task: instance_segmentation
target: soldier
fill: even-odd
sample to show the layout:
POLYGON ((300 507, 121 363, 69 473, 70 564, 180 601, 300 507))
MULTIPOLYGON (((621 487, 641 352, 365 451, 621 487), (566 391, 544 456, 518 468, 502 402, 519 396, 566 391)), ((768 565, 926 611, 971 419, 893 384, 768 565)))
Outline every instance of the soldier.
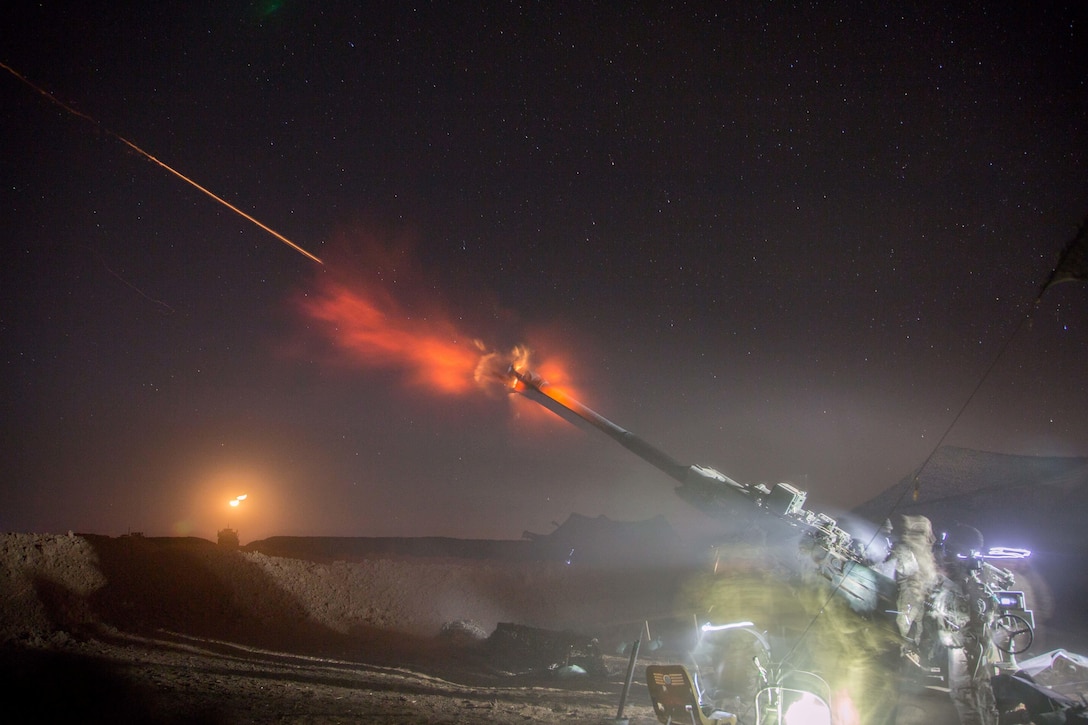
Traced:
POLYGON ((935 541, 931 521, 923 515, 902 515, 899 522, 898 539, 892 548, 888 560, 895 565, 893 575, 897 585, 896 623, 900 634, 906 641, 903 653, 917 662, 917 651, 921 636, 926 601, 940 582, 940 575, 933 551, 935 541))
POLYGON ((980 573, 983 538, 978 530, 968 526, 958 525, 943 536, 941 548, 944 576, 934 597, 933 614, 939 629, 941 641, 948 649, 948 682, 952 699, 962 725, 997 725, 999 717, 991 683, 992 674, 990 628, 995 610, 991 596, 982 582, 980 573))

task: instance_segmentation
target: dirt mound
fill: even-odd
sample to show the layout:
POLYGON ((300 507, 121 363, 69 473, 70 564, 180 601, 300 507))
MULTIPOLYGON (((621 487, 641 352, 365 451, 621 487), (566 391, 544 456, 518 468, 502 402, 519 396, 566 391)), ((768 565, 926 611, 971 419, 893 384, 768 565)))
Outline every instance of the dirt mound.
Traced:
MULTIPOLYGON (((390 554, 348 561, 311 561, 228 548, 200 539, 7 534, 0 539, 0 695, 15 711, 30 713, 26 722, 346 723, 359 722, 600 723, 615 717, 629 658, 616 645, 646 639, 625 710, 631 722, 656 723, 645 684, 645 665, 676 660, 683 651, 657 648, 661 641, 682 641, 692 633, 692 620, 672 619, 674 634, 656 619, 652 641, 649 620, 671 611, 688 571, 682 568, 615 567, 557 562, 396 556, 390 554)), ((903 722, 941 722, 948 698, 925 703, 910 695, 924 717, 903 722)))
POLYGON ((0 640, 40 641, 62 632, 77 633, 103 625, 134 633, 161 630, 268 646, 327 646, 337 641, 364 638, 379 630, 417 638, 437 635, 448 622, 469 621, 489 633, 502 621, 553 629, 586 630, 669 610, 672 587, 662 573, 569 566, 556 562, 383 556, 353 561, 316 562, 223 548, 202 539, 19 534, 0 535, 0 585, 8 594, 0 604, 0 640))
MULTIPOLYGON (((0 695, 31 721, 84 722, 316 723, 385 722, 598 723, 615 714, 626 660, 590 634, 606 630, 622 638, 639 636, 643 618, 669 609, 678 572, 580 567, 551 562, 402 556, 388 552, 350 561, 311 561, 226 548, 201 539, 9 534, 0 537, 0 695), (571 651, 571 643, 580 644, 592 665, 582 679, 560 680, 554 666, 571 651), (528 637, 534 647, 518 647, 528 637)), ((644 692, 637 693, 627 711, 642 723, 655 721, 644 692)))

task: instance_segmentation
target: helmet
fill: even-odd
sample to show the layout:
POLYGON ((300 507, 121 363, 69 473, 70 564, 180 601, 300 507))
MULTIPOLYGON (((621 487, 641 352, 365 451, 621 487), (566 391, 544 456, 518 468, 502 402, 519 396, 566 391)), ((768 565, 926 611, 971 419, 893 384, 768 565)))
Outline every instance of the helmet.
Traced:
POLYGON ((941 543, 945 562, 949 564, 956 563, 966 564, 971 568, 976 568, 981 559, 981 554, 983 547, 983 536, 979 530, 968 525, 957 523, 942 534, 941 543))
POLYGON ((899 523, 899 530, 902 537, 925 541, 930 545, 934 544, 935 540, 931 522, 927 517, 919 515, 901 515, 899 523))

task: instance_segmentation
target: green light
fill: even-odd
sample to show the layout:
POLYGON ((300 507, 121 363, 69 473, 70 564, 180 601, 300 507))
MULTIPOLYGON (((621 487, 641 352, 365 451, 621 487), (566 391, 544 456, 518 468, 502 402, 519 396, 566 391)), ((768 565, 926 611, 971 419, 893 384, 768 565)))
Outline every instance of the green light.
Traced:
POLYGON ((277 12, 283 7, 285 0, 262 0, 256 3, 252 6, 255 16, 261 19, 269 17, 277 12))

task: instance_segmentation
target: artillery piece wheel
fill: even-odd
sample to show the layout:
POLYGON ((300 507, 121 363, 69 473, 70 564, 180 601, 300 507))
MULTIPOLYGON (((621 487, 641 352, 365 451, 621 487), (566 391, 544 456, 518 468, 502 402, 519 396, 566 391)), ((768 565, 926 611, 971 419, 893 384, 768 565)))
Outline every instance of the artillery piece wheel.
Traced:
POLYGON ((1031 646, 1034 636, 1033 630, 1030 624, 1025 618, 1015 614, 1007 613, 997 618, 991 627, 993 643, 1000 650, 1008 654, 1016 655, 1025 651, 1031 646))

